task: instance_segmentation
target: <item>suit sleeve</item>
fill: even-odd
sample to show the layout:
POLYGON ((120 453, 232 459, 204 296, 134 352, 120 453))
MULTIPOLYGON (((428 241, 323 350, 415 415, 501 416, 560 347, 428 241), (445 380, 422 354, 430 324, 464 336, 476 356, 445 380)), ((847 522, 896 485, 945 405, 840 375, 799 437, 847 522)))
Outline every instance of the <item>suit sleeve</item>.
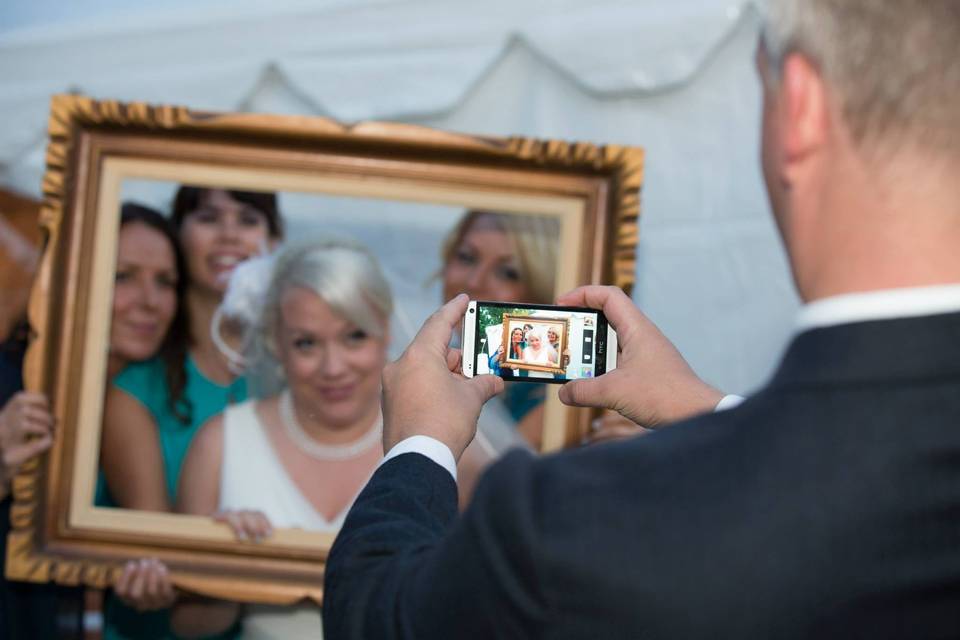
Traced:
POLYGON ((531 454, 518 451, 505 456, 485 474, 466 513, 458 520, 456 484, 445 469, 420 454, 407 453, 385 463, 374 475, 353 506, 329 555, 325 578, 324 629, 327 640, 369 639, 396 640, 536 638, 547 616, 537 549, 536 465, 531 454))

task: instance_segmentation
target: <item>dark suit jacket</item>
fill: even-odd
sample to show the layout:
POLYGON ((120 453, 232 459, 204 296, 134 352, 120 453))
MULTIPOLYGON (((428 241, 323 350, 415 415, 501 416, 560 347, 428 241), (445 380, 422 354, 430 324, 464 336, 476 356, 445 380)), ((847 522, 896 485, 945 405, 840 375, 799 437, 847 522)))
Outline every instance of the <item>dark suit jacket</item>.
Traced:
POLYGON ((329 556, 324 617, 327 639, 585 638, 611 639, 772 638, 960 638, 960 314, 860 323, 809 331, 795 338, 770 384, 734 410, 699 417, 641 438, 538 459, 520 452, 507 455, 484 476, 468 511, 457 519, 455 486, 447 471, 417 453, 399 456, 380 468, 354 505, 329 556))

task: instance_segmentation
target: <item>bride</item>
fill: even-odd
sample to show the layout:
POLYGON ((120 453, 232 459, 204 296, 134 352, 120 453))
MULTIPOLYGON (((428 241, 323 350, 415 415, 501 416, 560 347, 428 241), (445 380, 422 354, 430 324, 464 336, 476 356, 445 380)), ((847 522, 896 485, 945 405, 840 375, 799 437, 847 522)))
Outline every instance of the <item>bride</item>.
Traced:
MULTIPOLYGON (((281 372, 286 387, 277 395, 232 406, 202 427, 188 452, 181 478, 178 503, 179 512, 204 515, 221 513, 238 535, 259 538, 270 534, 272 526, 331 532, 338 530, 349 507, 383 456, 379 397, 381 373, 387 358, 388 322, 392 309, 392 296, 386 280, 372 255, 359 245, 343 241, 327 241, 285 250, 277 259, 254 331, 249 366, 273 362, 272 370, 281 372)), ((171 624, 178 635, 190 637, 220 633, 242 621, 244 637, 271 638, 318 637, 321 633, 320 610, 314 607, 241 606, 237 603, 185 601, 175 606, 171 624)))
POLYGON ((539 327, 535 327, 527 332, 527 345, 522 352, 522 361, 528 364, 548 366, 558 366, 559 362, 559 357, 557 351, 545 339, 544 331, 539 327))

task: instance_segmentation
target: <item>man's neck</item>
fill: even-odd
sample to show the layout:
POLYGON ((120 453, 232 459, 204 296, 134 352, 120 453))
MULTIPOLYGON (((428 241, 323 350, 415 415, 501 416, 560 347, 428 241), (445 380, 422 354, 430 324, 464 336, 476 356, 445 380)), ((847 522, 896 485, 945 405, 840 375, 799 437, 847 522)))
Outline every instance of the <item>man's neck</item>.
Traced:
POLYGON ((794 266, 801 297, 807 302, 844 294, 949 284, 960 282, 960 196, 955 180, 946 175, 943 163, 916 161, 910 164, 902 162, 872 173, 868 170, 846 171, 820 195, 817 214, 809 222, 817 228, 807 230, 807 251, 794 266))

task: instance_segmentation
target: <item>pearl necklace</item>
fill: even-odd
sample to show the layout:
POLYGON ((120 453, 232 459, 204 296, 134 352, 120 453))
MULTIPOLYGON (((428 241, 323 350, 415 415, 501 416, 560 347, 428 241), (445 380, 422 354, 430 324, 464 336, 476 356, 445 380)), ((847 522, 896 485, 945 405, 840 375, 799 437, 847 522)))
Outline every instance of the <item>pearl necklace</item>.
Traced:
POLYGON ((296 447, 309 456, 319 460, 344 460, 356 457, 369 449, 382 439, 382 416, 378 416, 377 421, 369 431, 353 442, 335 445, 319 443, 305 432, 295 415, 291 393, 287 388, 281 394, 279 400, 279 414, 286 433, 296 447))

